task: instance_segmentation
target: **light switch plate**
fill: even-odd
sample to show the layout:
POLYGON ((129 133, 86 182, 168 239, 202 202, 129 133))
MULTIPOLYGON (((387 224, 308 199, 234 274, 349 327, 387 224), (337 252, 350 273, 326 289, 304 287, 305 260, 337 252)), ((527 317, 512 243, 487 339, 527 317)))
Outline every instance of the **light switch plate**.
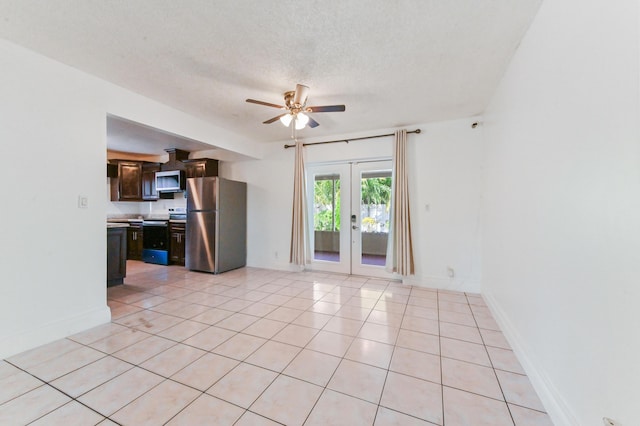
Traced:
POLYGON ((80 208, 84 209, 88 208, 88 197, 84 195, 79 195, 78 198, 78 208, 80 208))

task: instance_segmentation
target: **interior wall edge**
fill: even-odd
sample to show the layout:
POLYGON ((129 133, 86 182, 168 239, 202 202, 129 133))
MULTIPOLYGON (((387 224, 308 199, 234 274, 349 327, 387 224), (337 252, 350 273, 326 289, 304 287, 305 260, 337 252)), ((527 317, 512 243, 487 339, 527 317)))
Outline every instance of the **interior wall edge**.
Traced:
POLYGON ((482 295, 493 316, 522 366, 552 421, 557 425, 564 425, 581 426, 575 414, 574 414, 549 376, 545 371, 540 362, 533 356, 534 350, 527 344, 525 339, 518 333, 517 329, 512 323, 494 296, 490 293, 483 293, 482 295))
POLYGON ((102 308, 91 309, 78 314, 69 316, 37 327, 18 331, 8 336, 3 337, 0 346, 0 360, 17 354, 52 342, 100 325, 111 322, 111 309, 105 304, 102 308))

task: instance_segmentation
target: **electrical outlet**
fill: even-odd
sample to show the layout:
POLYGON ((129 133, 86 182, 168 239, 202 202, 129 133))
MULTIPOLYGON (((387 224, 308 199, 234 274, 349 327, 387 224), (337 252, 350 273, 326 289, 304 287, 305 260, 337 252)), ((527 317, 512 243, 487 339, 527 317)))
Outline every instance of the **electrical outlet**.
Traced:
POLYGON ((455 272, 454 268, 450 267, 447 268, 447 273, 450 278, 454 278, 455 276, 455 272))
POLYGON ((78 198, 78 208, 80 208, 84 209, 88 208, 88 197, 84 195, 79 195, 78 198))
POLYGON ((275 251, 274 254, 274 256, 277 260, 278 258, 278 251, 275 251))

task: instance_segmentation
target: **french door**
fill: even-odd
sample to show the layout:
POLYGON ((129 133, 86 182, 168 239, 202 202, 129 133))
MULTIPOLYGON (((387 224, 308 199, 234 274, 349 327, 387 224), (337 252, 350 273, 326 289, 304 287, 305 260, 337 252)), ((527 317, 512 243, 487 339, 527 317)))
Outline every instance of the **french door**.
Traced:
POLYGON ((307 197, 312 253, 312 269, 326 271, 388 278, 392 277, 385 269, 389 222, 391 183, 391 161, 370 161, 336 164, 314 165, 307 167, 307 197))

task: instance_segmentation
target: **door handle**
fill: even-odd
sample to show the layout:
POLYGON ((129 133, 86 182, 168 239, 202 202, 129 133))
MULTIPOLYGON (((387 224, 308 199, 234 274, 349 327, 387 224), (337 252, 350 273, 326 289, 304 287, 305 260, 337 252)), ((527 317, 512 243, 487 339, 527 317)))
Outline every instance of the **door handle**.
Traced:
POLYGON ((356 225, 352 225, 352 229, 355 230, 360 228, 356 225))

